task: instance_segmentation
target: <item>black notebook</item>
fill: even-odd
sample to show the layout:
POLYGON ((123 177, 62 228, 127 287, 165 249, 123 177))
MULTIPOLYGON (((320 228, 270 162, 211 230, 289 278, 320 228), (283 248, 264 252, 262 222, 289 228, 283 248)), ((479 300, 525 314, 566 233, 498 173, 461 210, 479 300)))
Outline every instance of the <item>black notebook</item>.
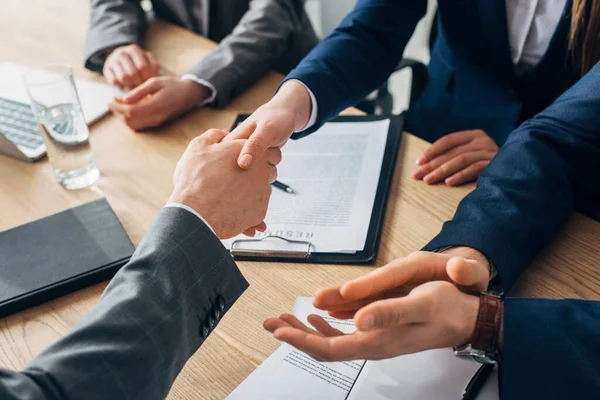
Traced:
POLYGON ((0 233, 0 317, 2 317, 111 278, 132 256, 134 247, 106 199, 100 199, 89 203, 0 233))

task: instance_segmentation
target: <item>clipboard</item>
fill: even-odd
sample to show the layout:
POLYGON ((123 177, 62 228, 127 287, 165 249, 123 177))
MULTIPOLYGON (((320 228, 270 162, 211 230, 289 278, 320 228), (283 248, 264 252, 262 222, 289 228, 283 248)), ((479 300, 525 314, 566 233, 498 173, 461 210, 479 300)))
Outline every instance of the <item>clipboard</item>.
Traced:
MULTIPOLYGON (((258 239, 239 239, 234 241, 229 250, 234 259, 240 261, 256 261, 327 264, 365 264, 373 262, 376 258, 381 237, 387 203, 389 196, 404 125, 405 114, 385 116, 339 116, 330 122, 364 122, 377 121, 389 119, 390 123, 380 174, 364 249, 353 253, 317 253, 311 251, 312 245, 309 241, 297 241, 278 236, 268 236, 258 239), (246 242, 253 242, 274 238, 301 245, 302 250, 296 251, 280 251, 250 250, 241 248, 239 244, 246 242)), ((246 119, 249 115, 238 115, 231 129, 235 127, 246 119)))

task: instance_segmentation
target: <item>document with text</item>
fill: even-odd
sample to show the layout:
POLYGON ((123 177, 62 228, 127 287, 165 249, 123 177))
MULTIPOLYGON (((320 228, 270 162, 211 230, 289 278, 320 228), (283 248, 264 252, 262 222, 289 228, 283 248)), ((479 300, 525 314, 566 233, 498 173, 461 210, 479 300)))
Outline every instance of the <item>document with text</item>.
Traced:
MULTIPOLYGON (((375 121, 347 122, 334 122, 328 123, 311 135, 296 141, 291 140, 282 148, 283 158, 278 168, 278 180, 291 187, 295 193, 288 193, 274 188, 265 221, 268 227, 266 232, 257 234, 254 239, 276 236, 311 244, 311 252, 341 252, 352 253, 364 250, 379 181, 390 124, 390 119, 375 121)), ((240 243, 244 249, 259 250, 300 250, 306 248, 300 243, 293 243, 273 238, 268 238, 264 240, 240 243)), ((241 236, 223 242, 228 249, 235 240, 248 238, 241 236)))
MULTIPOLYGON (((365 361, 358 361, 322 363, 286 344, 283 344, 266 360, 237 388, 228 396, 226 400, 244 400, 319 399, 344 400, 349 392, 365 361)), ((293 313, 306 324, 308 315, 313 314, 321 315, 333 326, 346 333, 354 332, 355 327, 352 321, 338 320, 330 317, 324 312, 313 307, 311 297, 299 297, 296 302, 293 313)))
MULTIPOLYGON (((388 360, 379 361, 319 362, 302 352, 286 344, 283 344, 266 360, 239 386, 228 396, 226 400, 294 400, 317 399, 340 400, 383 400, 460 399, 464 389, 478 368, 478 364, 456 358, 451 349, 437 349, 398 357, 388 360)), ((313 307, 311 297, 297 297, 293 313, 306 324, 308 315, 313 314, 321 315, 334 327, 346 333, 353 333, 356 329, 352 320, 338 320, 330 317, 324 312, 313 307)), ((477 400, 499 400, 497 371, 493 371, 477 400)))

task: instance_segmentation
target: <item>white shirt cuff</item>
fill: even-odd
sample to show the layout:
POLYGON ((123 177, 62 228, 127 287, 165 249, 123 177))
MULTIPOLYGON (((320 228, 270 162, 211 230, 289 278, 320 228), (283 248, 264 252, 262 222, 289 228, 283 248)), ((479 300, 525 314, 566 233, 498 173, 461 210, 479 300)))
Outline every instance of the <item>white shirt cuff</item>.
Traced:
POLYGON ((198 84, 207 87, 211 91, 211 95, 206 99, 200 102, 196 107, 201 107, 214 101, 217 95, 217 92, 215 88, 211 83, 192 74, 185 74, 180 77, 180 80, 190 80, 198 84))
POLYGON ((316 99, 313 93, 308 86, 301 81, 296 79, 292 79, 289 81, 294 81, 299 83, 308 91, 311 101, 311 114, 309 120, 305 126, 304 128, 296 132, 300 132, 310 128, 314 126, 316 122, 317 118, 317 112, 318 108, 316 99))
POLYGON ((200 214, 190 207, 183 204, 177 203, 170 203, 164 206, 166 208, 170 207, 179 208, 183 209, 191 213, 200 219, 216 236, 216 234, 214 230, 211 226, 200 214))

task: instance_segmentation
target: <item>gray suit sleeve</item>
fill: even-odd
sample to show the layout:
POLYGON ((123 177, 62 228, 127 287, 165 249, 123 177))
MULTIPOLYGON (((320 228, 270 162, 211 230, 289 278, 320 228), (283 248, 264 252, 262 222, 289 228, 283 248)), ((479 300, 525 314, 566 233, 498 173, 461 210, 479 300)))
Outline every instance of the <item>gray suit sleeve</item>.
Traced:
POLYGON ((17 399, 21 400, 36 399, 52 400, 81 399, 165 399, 174 380, 188 359, 200 346, 222 316, 240 296, 248 285, 229 254, 208 227, 192 214, 180 208, 165 208, 159 214, 130 261, 111 281, 97 305, 74 329, 70 334, 57 342, 36 358, 21 372, 0 370, 0 400, 17 399))
POLYGON ((98 72, 102 70, 107 55, 106 51, 122 45, 135 44, 141 45, 147 22, 145 13, 140 4, 140 0, 91 0, 91 17, 84 50, 85 68, 98 72))
POLYGON ((217 49, 210 54, 188 72, 198 78, 209 82, 215 88, 217 93, 213 105, 220 108, 228 104, 231 100, 250 86, 268 70, 276 60, 284 54, 291 44, 293 33, 301 29, 301 18, 304 0, 254 0, 250 2, 249 9, 244 15, 232 33, 223 39, 217 49))

